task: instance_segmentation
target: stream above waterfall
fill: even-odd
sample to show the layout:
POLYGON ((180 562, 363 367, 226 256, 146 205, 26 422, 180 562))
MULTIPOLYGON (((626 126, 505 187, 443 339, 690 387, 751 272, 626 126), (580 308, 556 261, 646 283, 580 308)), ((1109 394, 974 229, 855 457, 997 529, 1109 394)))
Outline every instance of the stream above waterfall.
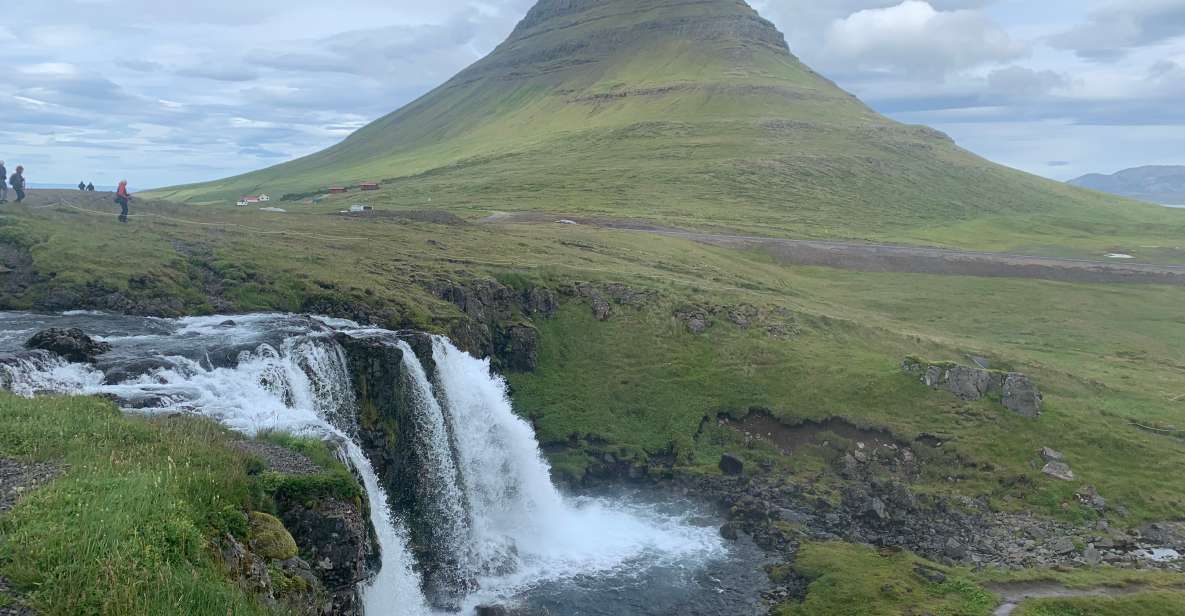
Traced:
POLYGON ((623 488, 614 492, 578 495, 561 493, 553 484, 530 425, 514 413, 503 381, 489 371, 489 364, 457 349, 446 338, 434 337, 427 369, 399 334, 340 320, 277 313, 162 319, 76 311, 54 315, 0 312, 0 353, 16 354, 0 364, 0 386, 19 394, 66 393, 108 395, 131 414, 202 414, 248 436, 267 429, 338 439, 366 488, 382 554, 382 570, 363 591, 368 614, 402 616, 471 612, 480 604, 500 604, 547 610, 554 616, 746 615, 759 612, 760 593, 767 587, 760 550, 747 541, 724 543, 717 531, 720 516, 702 504, 623 488), (379 340, 402 353, 402 369, 413 401, 418 459, 425 461, 414 514, 429 522, 430 552, 440 562, 426 563, 420 547, 413 553, 406 511, 393 510, 376 470, 358 443, 358 406, 348 358, 338 341, 341 335, 379 340), (22 353, 24 341, 47 327, 78 328, 113 347, 92 366, 22 353))

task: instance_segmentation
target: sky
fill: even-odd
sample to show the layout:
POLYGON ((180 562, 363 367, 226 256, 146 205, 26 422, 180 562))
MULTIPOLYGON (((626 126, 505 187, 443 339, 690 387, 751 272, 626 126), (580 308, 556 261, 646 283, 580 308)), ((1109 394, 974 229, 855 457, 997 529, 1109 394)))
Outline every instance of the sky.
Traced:
MULTIPOLYGON (((505 38, 535 0, 339 0, 330 3, 301 0, 37 0, 6 11, 0 30, 0 160, 24 165, 30 182, 77 182, 80 178, 106 185, 124 176, 140 188, 220 178, 264 167, 328 147, 370 121, 408 103, 490 51, 505 38)), ((964 147, 995 161, 1058 180, 1146 164, 1185 164, 1185 0, 749 0, 784 32, 794 54, 881 112, 903 122, 931 125, 949 134, 964 147)))

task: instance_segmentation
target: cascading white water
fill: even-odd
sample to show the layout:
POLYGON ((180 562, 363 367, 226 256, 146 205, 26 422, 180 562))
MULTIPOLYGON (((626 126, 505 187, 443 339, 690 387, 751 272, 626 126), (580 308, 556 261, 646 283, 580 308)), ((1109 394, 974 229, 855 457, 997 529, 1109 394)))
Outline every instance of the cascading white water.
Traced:
POLYGON ((133 402, 138 412, 196 412, 250 435, 267 429, 331 437, 345 442, 344 453, 363 481, 381 550, 381 570, 362 591, 368 616, 428 616, 435 614, 425 597, 406 526, 391 512, 384 486, 356 440, 358 405, 345 352, 332 338, 332 330, 384 339, 401 349, 411 397, 425 493, 422 497, 435 542, 431 549, 459 571, 454 592, 466 593, 462 607, 468 610, 483 602, 515 601, 526 590, 591 574, 620 575, 653 567, 681 567, 685 561, 704 562, 725 553, 719 536, 711 526, 689 523, 683 515, 622 501, 563 497, 554 486, 531 426, 513 412, 503 379, 491 374, 488 360, 475 359, 439 336, 433 339, 434 374, 428 375, 410 347, 389 332, 361 328, 346 322, 327 323, 328 329, 285 315, 243 315, 230 327, 219 317, 183 319, 164 329, 159 320, 144 325, 151 332, 106 337, 130 359, 158 358, 169 364, 116 384, 104 384, 102 371, 36 354, 0 362, 0 385, 26 396, 42 391, 112 395, 133 402), (215 368, 206 345, 251 349, 215 368))
MULTIPOLYGON (((56 357, 30 355, 0 366, 1 383, 15 394, 29 396, 39 392, 110 394, 125 400, 151 400, 154 405, 136 411, 146 413, 195 412, 215 419, 234 430, 250 435, 269 430, 336 438, 344 442, 346 456, 360 476, 366 490, 372 522, 380 543, 381 567, 375 578, 362 590, 368 614, 390 614, 396 605, 400 615, 424 616, 430 613, 414 570, 406 534, 391 514, 386 495, 371 464, 352 437, 356 431, 356 402, 346 359, 341 347, 325 336, 295 335, 284 339, 279 349, 266 343, 240 355, 234 367, 210 368, 202 362, 179 356, 167 356, 172 368, 158 369, 123 383, 103 385, 103 373, 83 364, 69 364, 56 357)), ((199 334, 209 319, 194 319, 180 331, 199 334)), ((219 335, 230 335, 225 329, 219 335)))
POLYGON ((463 493, 458 483, 459 478, 449 430, 433 387, 412 348, 404 341, 398 340, 394 343, 402 352, 402 364, 408 375, 411 400, 415 408, 411 415, 416 425, 410 428, 417 434, 420 463, 417 499, 421 501, 419 515, 427 517, 436 559, 444 564, 439 573, 442 579, 431 581, 434 585, 443 584, 455 592, 463 590, 466 578, 473 575, 468 566, 471 560, 468 554, 471 545, 470 526, 463 493))
POLYGON ((103 381, 103 374, 85 365, 68 363, 62 358, 46 353, 32 353, 12 358, 0 364, 0 389, 5 389, 17 395, 29 397, 40 391, 64 392, 79 391, 96 386, 103 381))
POLYGON ((542 456, 532 427, 512 410, 504 380, 491 373, 489 361, 478 359, 462 351, 445 338, 435 337, 432 344, 438 392, 453 428, 457 456, 473 526, 475 569, 486 574, 481 580, 483 589, 470 598, 469 606, 484 600, 502 600, 514 596, 518 591, 546 581, 613 570, 643 559, 672 562, 694 555, 701 557, 721 554, 724 550, 714 529, 692 525, 642 506, 596 499, 565 499, 551 482, 549 467, 542 456))

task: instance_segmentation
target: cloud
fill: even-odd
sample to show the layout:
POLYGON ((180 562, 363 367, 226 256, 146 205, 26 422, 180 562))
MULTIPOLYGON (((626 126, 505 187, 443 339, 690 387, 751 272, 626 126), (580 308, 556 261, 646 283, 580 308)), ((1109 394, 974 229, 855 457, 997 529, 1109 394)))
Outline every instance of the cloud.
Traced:
POLYGON ((185 67, 175 71, 176 76, 227 82, 242 82, 253 81, 259 78, 259 74, 256 70, 243 66, 233 66, 210 64, 205 65, 185 67))
POLYGON ((989 87, 993 93, 1011 96, 1034 96, 1046 94, 1053 90, 1067 86, 1069 81, 1063 74, 1050 70, 1035 70, 1020 66, 1013 65, 1008 67, 991 71, 987 77, 989 87))
POLYGON ((1012 60, 1025 54, 1026 47, 993 22, 981 11, 966 9, 942 11, 921 0, 906 0, 897 5, 885 8, 864 9, 832 23, 825 36, 825 54, 837 61, 873 70, 919 71, 939 75, 987 63, 1012 60))
POLYGON ((134 71, 148 73, 162 70, 164 66, 158 62, 140 59, 121 59, 116 62, 117 65, 134 71))
POLYGON ((1132 49, 1152 45, 1185 35, 1185 0, 1113 0, 1091 11, 1087 22, 1076 26, 1051 38, 1050 42, 1055 47, 1074 51, 1080 57, 1096 61, 1113 61, 1125 57, 1132 49))

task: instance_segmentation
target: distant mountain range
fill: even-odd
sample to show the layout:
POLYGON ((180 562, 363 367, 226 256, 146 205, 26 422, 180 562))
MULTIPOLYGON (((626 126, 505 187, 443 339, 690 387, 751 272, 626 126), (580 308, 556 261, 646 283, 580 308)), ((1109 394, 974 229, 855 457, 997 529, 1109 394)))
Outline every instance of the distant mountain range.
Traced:
POLYGON ((1162 165, 1137 167, 1123 170, 1111 175, 1097 174, 1090 174, 1068 181, 1072 185, 1161 204, 1185 206, 1185 166, 1162 165))

